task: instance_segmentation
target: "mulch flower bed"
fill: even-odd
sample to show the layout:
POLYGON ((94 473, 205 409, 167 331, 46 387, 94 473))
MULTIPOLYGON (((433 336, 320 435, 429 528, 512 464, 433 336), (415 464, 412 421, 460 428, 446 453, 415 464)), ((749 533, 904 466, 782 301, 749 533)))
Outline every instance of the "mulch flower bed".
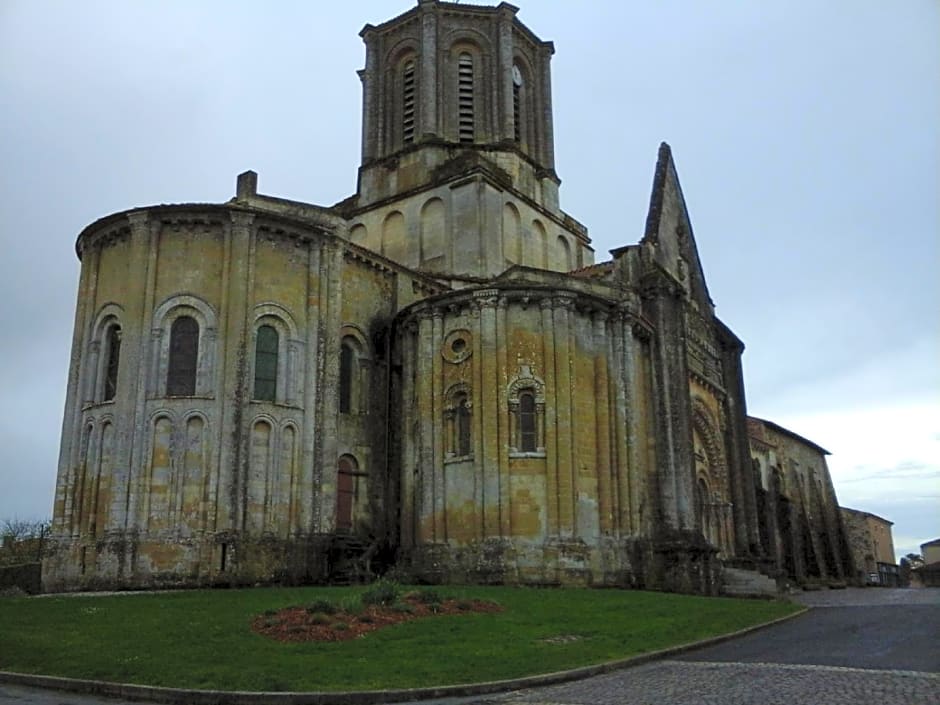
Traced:
POLYGON ((357 614, 338 609, 334 611, 318 611, 314 608, 295 606, 257 616, 252 620, 251 627, 254 632, 281 642, 342 641, 354 639, 376 630, 417 619, 439 615, 473 613, 492 613, 502 611, 502 606, 488 600, 448 599, 433 603, 422 601, 418 595, 406 595, 398 604, 390 606, 375 605, 362 608, 357 614))

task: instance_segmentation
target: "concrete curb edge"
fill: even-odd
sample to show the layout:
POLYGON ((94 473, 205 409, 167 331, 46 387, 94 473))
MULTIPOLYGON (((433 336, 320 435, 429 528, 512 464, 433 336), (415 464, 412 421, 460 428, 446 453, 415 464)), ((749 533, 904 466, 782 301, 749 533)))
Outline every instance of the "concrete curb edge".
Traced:
POLYGON ((791 614, 729 633, 634 656, 568 670, 513 679, 478 683, 410 689, 336 692, 261 692, 182 689, 68 678, 0 671, 0 683, 93 695, 148 701, 171 705, 368 705, 488 694, 556 684, 585 678, 635 666, 717 644, 785 622, 807 613, 811 608, 804 607, 791 614))

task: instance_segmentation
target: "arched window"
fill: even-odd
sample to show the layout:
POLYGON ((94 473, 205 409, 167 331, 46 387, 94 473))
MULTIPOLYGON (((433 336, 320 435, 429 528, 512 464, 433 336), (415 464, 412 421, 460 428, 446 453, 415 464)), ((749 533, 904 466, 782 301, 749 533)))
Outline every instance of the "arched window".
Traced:
POLYGON ((264 401, 275 401, 277 389, 278 353, 279 340, 278 331, 271 325, 262 325, 257 331, 255 357, 254 382, 254 399, 264 401))
POLYGON ((511 431, 510 457, 520 454, 526 456, 545 457, 545 439, 546 435, 545 416, 544 382, 533 373, 530 364, 521 364, 517 375, 510 382, 507 389, 509 418, 508 427, 511 431))
POLYGON ((465 52, 460 54, 458 58, 457 95, 458 123, 458 138, 460 143, 472 143, 475 137, 474 110, 474 73, 473 58, 471 54, 465 52))
POLYGON ((471 413, 469 403, 466 394, 460 394, 457 400, 457 405, 455 410, 456 420, 456 454, 460 456, 466 456, 471 454, 471 413))
POLYGON ((356 477, 358 465, 353 457, 345 455, 339 458, 337 469, 337 494, 336 517, 336 529, 340 531, 347 531, 353 528, 353 510, 355 501, 356 477))
POLYGON ((415 62, 412 58, 404 62, 402 73, 402 144, 410 144, 414 142, 415 132, 415 97, 416 91, 415 62))
POLYGON ((344 341, 341 347, 340 357, 339 384, 339 409, 340 413, 351 413, 352 407, 355 367, 356 359, 356 352, 350 342, 344 341))
POLYGON ((103 401, 110 401, 114 399, 116 395, 121 343, 121 329, 119 325, 113 325, 108 328, 106 343, 107 347, 104 370, 104 386, 102 398, 103 401))
POLYGON ((531 391, 524 391, 519 394, 518 421, 518 447, 521 452, 537 452, 537 419, 535 397, 531 391))
MULTIPOLYGON (((446 390, 443 414, 445 451, 448 459, 465 459, 473 455, 472 428, 472 404, 469 384, 460 382, 446 390)), ((460 345, 465 345, 465 339, 459 336, 453 341, 460 345)), ((447 353, 454 353, 457 346, 450 346, 447 353)))
POLYGON ((195 395, 198 359, 199 327, 195 319, 188 316, 182 316, 173 321, 170 332, 169 354, 166 391, 167 396, 191 396, 195 395))

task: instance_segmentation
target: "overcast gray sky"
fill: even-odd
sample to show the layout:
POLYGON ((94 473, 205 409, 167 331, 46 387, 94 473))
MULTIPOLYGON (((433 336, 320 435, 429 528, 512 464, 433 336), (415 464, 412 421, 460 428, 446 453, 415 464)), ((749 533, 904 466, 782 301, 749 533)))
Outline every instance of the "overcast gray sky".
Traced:
MULTIPOLYGON (((744 361, 750 413, 773 420, 827 448, 839 502, 893 519, 897 553, 917 551, 919 543, 940 536, 940 135, 940 4, 933 0, 768 0, 757 2, 519 0, 519 19, 557 47, 553 65, 556 152, 563 208, 588 226, 600 262, 611 248, 638 241, 642 234, 658 143, 671 143, 709 285, 720 316, 747 344, 744 361)), ((327 205, 353 193, 359 159, 361 26, 384 21, 414 5, 404 0, 336 2, 54 2, 47 0, 1 0, 0 5, 0 390, 0 517, 40 518, 51 511, 79 264, 72 245, 82 227, 110 212, 156 203, 225 201, 233 195, 235 175, 248 168, 259 171, 261 192, 327 205)))

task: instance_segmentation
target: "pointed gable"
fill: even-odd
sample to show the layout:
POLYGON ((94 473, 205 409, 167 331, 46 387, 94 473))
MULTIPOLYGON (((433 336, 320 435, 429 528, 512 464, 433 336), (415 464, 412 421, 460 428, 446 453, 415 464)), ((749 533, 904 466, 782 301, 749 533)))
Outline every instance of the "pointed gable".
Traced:
POLYGON ((660 144, 645 232, 641 245, 650 252, 651 259, 666 271, 686 289, 702 310, 712 310, 714 306, 708 291, 694 238, 690 220, 669 145, 664 142, 660 144))

